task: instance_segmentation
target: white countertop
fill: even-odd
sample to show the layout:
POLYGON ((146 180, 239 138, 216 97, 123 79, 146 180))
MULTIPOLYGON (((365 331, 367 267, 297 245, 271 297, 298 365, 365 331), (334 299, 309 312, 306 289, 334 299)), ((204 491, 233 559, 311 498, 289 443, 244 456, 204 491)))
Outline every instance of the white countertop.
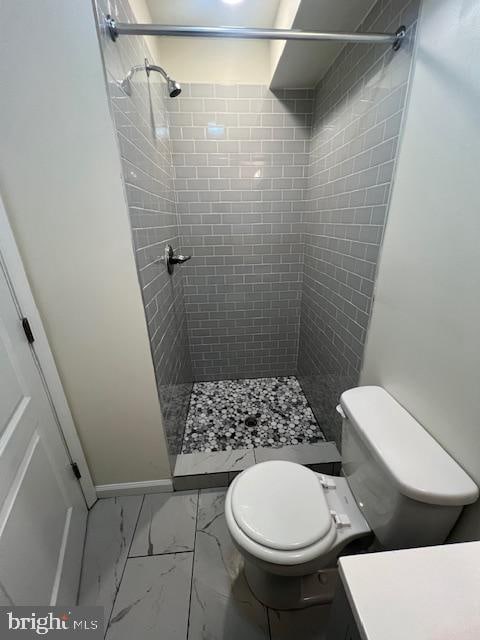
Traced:
POLYGON ((480 640, 480 542, 466 543, 351 556, 340 559, 340 574, 361 635, 364 640, 480 640))

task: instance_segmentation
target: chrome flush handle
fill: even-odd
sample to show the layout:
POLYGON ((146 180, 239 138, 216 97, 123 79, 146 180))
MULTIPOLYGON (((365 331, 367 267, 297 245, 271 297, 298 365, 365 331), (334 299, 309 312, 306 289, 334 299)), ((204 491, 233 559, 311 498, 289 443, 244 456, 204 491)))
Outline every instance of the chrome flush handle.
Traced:
POLYGON ((174 251, 171 245, 167 244, 165 248, 165 261, 167 268, 169 274, 173 274, 175 264, 181 264, 191 259, 192 256, 177 255, 174 251))

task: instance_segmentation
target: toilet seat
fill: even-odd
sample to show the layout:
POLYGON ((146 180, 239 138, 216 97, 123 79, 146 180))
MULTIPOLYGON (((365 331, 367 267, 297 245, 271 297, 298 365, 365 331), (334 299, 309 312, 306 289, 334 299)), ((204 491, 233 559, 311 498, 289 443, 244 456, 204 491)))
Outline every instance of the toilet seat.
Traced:
POLYGON ((280 565, 299 565, 324 555, 330 550, 337 536, 337 528, 329 508, 318 474, 298 464, 284 461, 269 461, 251 467, 235 478, 227 493, 225 507, 225 515, 230 532, 235 542, 243 549, 253 556, 270 563, 280 565))
POLYGON ((329 508, 321 485, 316 474, 306 467, 288 461, 273 461, 255 465, 246 470, 232 488, 231 504, 233 516, 238 526, 247 537, 265 547, 286 551, 304 548, 313 545, 327 536, 333 525, 329 508))

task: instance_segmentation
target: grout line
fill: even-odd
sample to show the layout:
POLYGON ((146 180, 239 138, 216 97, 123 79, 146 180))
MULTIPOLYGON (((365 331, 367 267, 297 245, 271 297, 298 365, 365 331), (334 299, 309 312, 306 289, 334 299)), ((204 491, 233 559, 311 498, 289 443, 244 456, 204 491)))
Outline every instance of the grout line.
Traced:
POLYGON ((200 488, 197 491, 197 507, 195 517, 194 545, 193 546, 192 569, 191 575, 190 592, 188 610, 187 634, 185 640, 188 640, 190 628, 190 621, 191 607, 193 587, 193 583, 195 562, 196 541, 197 535, 198 516, 200 501, 200 488))
POLYGON ((193 549, 183 549, 185 550, 171 552, 157 553, 148 555, 141 555, 129 556, 128 559, 147 558, 151 558, 161 556, 166 556, 184 554, 193 553, 193 549))
POLYGON ((128 561, 130 556, 130 552, 136 532, 138 524, 145 500, 146 494, 143 494, 141 504, 138 513, 130 542, 127 553, 121 576, 116 591, 110 611, 106 625, 105 634, 105 638, 108 631, 112 614, 116 603, 117 597, 121 587, 123 580, 126 567, 128 561))

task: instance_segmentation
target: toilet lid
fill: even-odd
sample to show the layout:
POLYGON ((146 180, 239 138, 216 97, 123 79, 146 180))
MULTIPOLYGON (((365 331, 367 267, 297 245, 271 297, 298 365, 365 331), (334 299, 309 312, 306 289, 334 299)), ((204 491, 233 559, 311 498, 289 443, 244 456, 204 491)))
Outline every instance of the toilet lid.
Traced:
POLYGON ((314 544, 327 535, 333 525, 331 514, 319 478, 313 471, 299 464, 283 461, 268 461, 250 467, 237 478, 232 489, 231 503, 233 516, 240 529, 251 539, 262 545, 273 549, 284 550, 298 549, 314 544))

